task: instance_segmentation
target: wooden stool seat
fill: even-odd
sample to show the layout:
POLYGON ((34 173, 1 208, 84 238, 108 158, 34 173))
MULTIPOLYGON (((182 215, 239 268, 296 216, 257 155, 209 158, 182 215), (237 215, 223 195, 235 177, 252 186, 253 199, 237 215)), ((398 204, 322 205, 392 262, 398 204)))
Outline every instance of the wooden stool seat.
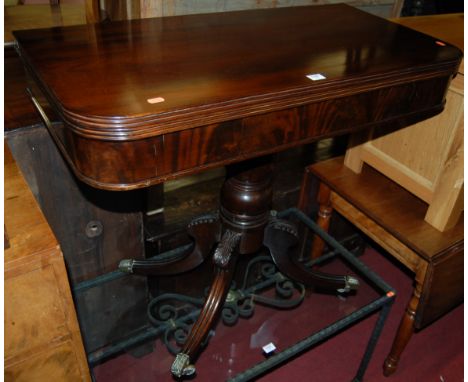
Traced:
MULTIPOLYGON (((387 376, 395 370, 400 356, 409 340, 414 329, 420 329, 432 322, 461 302, 463 298, 463 218, 454 227, 442 233, 433 227, 424 220, 428 205, 394 182, 365 164, 361 174, 356 174, 343 164, 343 156, 308 166, 302 186, 299 208, 306 210, 309 204, 312 177, 317 177, 320 182, 318 195, 319 209, 318 223, 324 228, 328 228, 331 211, 336 211, 385 249, 390 254, 415 274, 415 286, 413 294, 396 335, 392 349, 384 364, 384 371, 387 376)), ((324 246, 321 240, 314 239, 312 257, 320 255, 324 246)))

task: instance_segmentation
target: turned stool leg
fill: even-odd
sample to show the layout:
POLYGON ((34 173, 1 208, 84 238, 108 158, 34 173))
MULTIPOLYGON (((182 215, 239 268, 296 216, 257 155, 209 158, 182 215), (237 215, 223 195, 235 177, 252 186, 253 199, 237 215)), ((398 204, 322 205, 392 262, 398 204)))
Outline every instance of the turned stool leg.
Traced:
MULTIPOLYGON (((318 216, 317 223, 324 231, 328 231, 330 223, 330 219, 332 214, 333 209, 331 205, 330 194, 331 196, 331 191, 329 187, 323 183, 320 183, 318 193, 317 199, 319 206, 318 216)), ((325 243, 318 235, 314 235, 310 256, 312 260, 316 259, 322 255, 324 249, 325 243)))
POLYGON ((417 282, 411 298, 407 306, 405 313, 402 318, 390 352, 385 361, 383 367, 383 372, 385 376, 389 376, 395 372, 398 365, 399 360, 411 337, 414 332, 414 324, 416 312, 420 300, 422 285, 417 282))
MULTIPOLYGON (((312 176, 310 172, 309 167, 306 167, 304 173, 302 180, 297 208, 301 211, 309 217, 311 212, 309 197, 311 192, 312 176)), ((304 263, 310 260, 310 254, 307 250, 308 240, 308 234, 307 236, 308 228, 305 226, 301 226, 300 229, 299 237, 301 237, 300 248, 298 259, 300 262, 304 263)))

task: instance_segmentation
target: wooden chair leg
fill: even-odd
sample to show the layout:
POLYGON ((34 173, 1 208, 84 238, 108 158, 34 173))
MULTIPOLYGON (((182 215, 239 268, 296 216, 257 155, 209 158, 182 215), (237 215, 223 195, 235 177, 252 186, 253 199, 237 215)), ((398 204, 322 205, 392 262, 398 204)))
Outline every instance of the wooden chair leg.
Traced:
POLYGON ((417 307, 419 305, 422 287, 421 283, 417 282, 414 289, 413 294, 407 306, 405 313, 402 318, 390 352, 385 361, 383 367, 383 372, 385 376, 390 376, 396 371, 400 358, 403 352, 411 338, 414 331, 414 323, 417 307))
MULTIPOLYGON (((320 183, 318 193, 317 199, 319 206, 318 216, 317 223, 324 231, 328 231, 330 223, 330 219, 332 214, 333 209, 331 205, 330 194, 331 196, 331 191, 329 187, 323 183, 320 183)), ((322 255, 325 243, 318 235, 314 235, 310 256, 312 260, 317 258, 322 255)))
MULTIPOLYGON (((309 206, 309 197, 311 186, 311 174, 308 166, 307 168, 306 166, 302 180, 297 208, 301 211, 308 216, 310 215, 309 206)), ((298 261, 302 263, 309 260, 310 255, 306 249, 308 240, 308 227, 301 225, 299 227, 299 236, 301 239, 299 243, 300 248, 298 257, 298 261)))
POLYGON ((311 186, 311 182, 312 182, 311 178, 312 176, 308 167, 306 167, 304 173, 302 180, 297 208, 303 212, 307 215, 309 214, 309 197, 311 186))

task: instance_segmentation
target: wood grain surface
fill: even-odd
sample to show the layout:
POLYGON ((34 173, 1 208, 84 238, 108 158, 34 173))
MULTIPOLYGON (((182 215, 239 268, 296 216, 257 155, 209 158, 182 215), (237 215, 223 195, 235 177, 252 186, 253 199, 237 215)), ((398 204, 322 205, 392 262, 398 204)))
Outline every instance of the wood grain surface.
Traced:
POLYGON ((368 166, 364 166, 361 174, 357 174, 343 165, 343 157, 339 157, 310 166, 311 172, 333 190, 377 223, 405 245, 428 261, 435 262, 437 258, 446 254, 463 242, 463 219, 453 228, 442 233, 423 220, 427 209, 427 204, 417 198, 409 192, 368 166))
MULTIPOLYGON (((355 173, 344 164, 343 156, 311 165, 306 168, 303 191, 301 195, 301 206, 307 205, 311 190, 308 185, 313 177, 317 177, 321 187, 331 188, 331 198, 327 201, 333 209, 348 220, 365 234, 387 251, 394 258, 415 274, 413 294, 403 315, 390 352, 384 363, 384 375, 388 376, 394 373, 401 357, 415 329, 422 329, 452 309, 463 301, 464 226, 462 219, 453 227, 442 233, 424 220, 427 204, 403 188, 368 165, 363 165, 361 173, 355 173)), ((319 194, 320 206, 325 205, 319 194)))
POLYGON ((19 262, 35 253, 57 250, 58 244, 43 215, 30 191, 25 184, 24 180, 21 173, 15 163, 7 146, 5 146, 5 179, 9 179, 5 184, 4 192, 5 206, 5 224, 9 237, 10 248, 5 251, 5 261, 8 263, 19 262), (17 203, 21 200, 21 204, 17 203))
POLYGON ((154 135, 187 128, 187 121, 199 117, 204 121, 208 113, 217 115, 218 122, 246 115, 262 113, 306 103, 310 97, 323 99, 338 90, 353 93, 368 80, 367 89, 377 88, 390 82, 399 83, 422 76, 434 78, 434 68, 451 75, 461 56, 459 50, 451 46, 441 47, 431 38, 345 5, 273 9, 148 19, 37 30, 14 32, 23 59, 37 77, 48 95, 67 121, 74 122, 74 128, 83 134, 119 138, 154 135), (321 72, 327 79, 312 82, 306 75, 321 72), (158 97, 164 98, 164 102, 152 104, 146 101, 158 97))
MULTIPOLYGON (((119 193, 100 190, 79 182, 64 161, 46 129, 42 125, 6 132, 6 139, 16 159, 17 163, 41 207, 43 215, 59 242, 66 262, 69 279, 72 289, 83 282, 117 269, 118 262, 131 254, 134 258, 141 259, 145 256, 143 224, 143 211, 144 197, 140 191, 119 193)), ((118 341, 146 324, 147 282, 145 278, 128 278, 105 283, 80 293, 75 293, 76 308, 83 334, 83 340, 89 353, 114 341, 118 341)), ((37 224, 34 211, 24 210, 16 214, 25 213, 24 235, 30 235, 35 231, 27 229, 37 224)))
POLYGON ((41 30, 15 32, 18 50, 32 78, 39 87, 32 92, 38 97, 42 92, 63 123, 49 128, 78 177, 95 187, 113 189, 130 189, 158 183, 171 177, 265 154, 327 136, 336 135, 382 123, 408 124, 408 117, 423 119, 442 110, 446 89, 460 62, 461 53, 456 47, 437 45, 435 39, 345 5, 320 6, 258 10, 125 21, 41 30), (321 74, 323 79, 314 81, 308 78, 309 74, 321 74))
POLYGON ((4 251, 5 307, 5 332, 4 345, 5 381, 44 381, 49 380, 90 381, 90 376, 63 258, 59 245, 13 159, 7 147, 5 151, 5 226, 9 235, 10 247, 4 251))

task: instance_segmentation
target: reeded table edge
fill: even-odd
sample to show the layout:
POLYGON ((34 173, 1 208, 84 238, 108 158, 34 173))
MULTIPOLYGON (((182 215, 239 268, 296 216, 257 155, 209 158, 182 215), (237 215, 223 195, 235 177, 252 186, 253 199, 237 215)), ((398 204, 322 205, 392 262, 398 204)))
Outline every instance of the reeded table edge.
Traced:
POLYGON ((451 46, 459 52, 459 57, 455 60, 400 71, 387 72, 380 75, 362 76, 346 79, 338 78, 312 84, 308 86, 225 101, 214 104, 197 106, 156 114, 150 114, 130 117, 112 116, 89 116, 76 113, 63 107, 53 93, 35 71, 21 45, 16 40, 15 47, 27 70, 34 78, 50 104, 70 130, 79 135, 88 138, 110 141, 129 141, 147 138, 188 129, 276 111, 308 104, 357 94, 410 82, 455 75, 463 55, 458 48, 451 46))
MULTIPOLYGON (((224 165, 230 164, 260 156, 270 154, 296 146, 299 144, 306 144, 318 140, 335 136, 335 133, 328 133, 318 136, 307 137, 298 141, 288 143, 283 145, 268 149, 245 154, 241 153, 228 159, 212 162, 192 168, 188 168, 171 173, 158 175, 153 177, 130 183, 118 183, 100 182, 84 174, 74 163, 64 145, 53 129, 48 129, 63 156, 68 164, 70 165, 78 179, 91 186, 99 189, 111 191, 127 191, 139 189, 151 186, 189 174, 197 173, 224 165)), ((409 113, 385 120, 374 122, 360 126, 358 130, 363 130, 372 128, 379 125, 386 124, 405 119, 411 121, 404 126, 414 123, 411 118, 417 118, 423 115, 425 119, 432 117, 442 112, 445 106, 445 101, 442 103, 427 109, 409 113)), ((354 128, 340 130, 339 135, 358 131, 354 128)))

